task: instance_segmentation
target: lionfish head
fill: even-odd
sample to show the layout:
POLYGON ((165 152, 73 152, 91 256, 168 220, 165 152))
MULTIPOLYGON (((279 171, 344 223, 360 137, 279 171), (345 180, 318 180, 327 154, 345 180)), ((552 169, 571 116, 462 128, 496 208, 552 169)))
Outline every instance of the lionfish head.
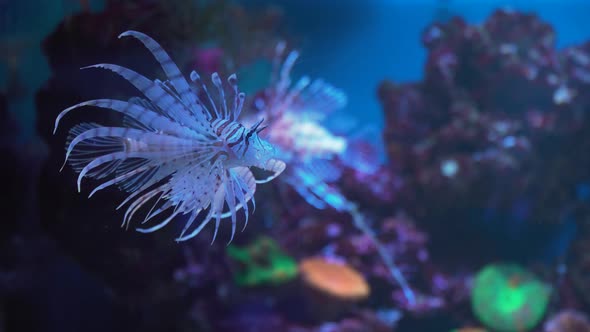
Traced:
POLYGON ((272 144, 266 140, 261 138, 259 134, 267 127, 261 125, 264 119, 260 119, 249 128, 245 129, 243 139, 242 146, 238 147, 236 152, 240 155, 240 164, 259 167, 259 165, 264 164, 270 159, 276 157, 276 151, 272 144))

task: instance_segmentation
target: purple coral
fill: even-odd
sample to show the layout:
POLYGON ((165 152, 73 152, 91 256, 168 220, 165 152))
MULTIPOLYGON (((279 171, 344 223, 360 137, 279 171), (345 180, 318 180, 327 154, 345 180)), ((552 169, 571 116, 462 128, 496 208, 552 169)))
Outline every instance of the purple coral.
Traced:
MULTIPOLYGON (((480 262, 498 256, 485 235, 507 226, 553 224, 568 218, 587 220, 590 182, 590 129, 586 116, 590 103, 590 42, 559 51, 554 48, 555 35, 550 26, 533 15, 500 11, 478 27, 459 19, 426 28, 422 39, 429 53, 423 81, 399 86, 387 81, 378 89, 387 120, 384 137, 391 162, 372 175, 346 169, 340 184, 345 194, 367 212, 380 242, 394 257, 417 295, 417 303, 410 306, 382 264, 371 241, 352 227, 351 218, 329 211, 318 212, 289 191, 275 205, 262 207, 258 210, 263 221, 281 220, 269 227, 267 222, 252 223, 245 235, 269 231, 297 259, 319 254, 342 257, 364 273, 376 290, 364 307, 368 315, 357 312, 337 322, 300 327, 291 313, 299 308, 288 296, 290 286, 243 291, 232 285, 226 263, 201 256, 203 247, 214 257, 223 257, 223 245, 210 247, 206 240, 181 248, 154 240, 138 240, 131 232, 121 233, 117 226, 105 227, 105 220, 118 220, 117 214, 95 199, 89 216, 86 199, 63 191, 57 181, 63 138, 49 135, 54 116, 66 106, 89 96, 90 86, 78 73, 78 67, 99 61, 131 63, 139 72, 154 66, 134 59, 135 43, 117 43, 115 36, 130 25, 174 46, 211 37, 202 26, 215 26, 212 36, 222 34, 219 48, 203 57, 181 48, 171 48, 190 66, 228 70, 230 58, 238 66, 249 63, 272 48, 280 12, 271 10, 256 18, 238 7, 215 6, 202 25, 184 26, 182 20, 171 20, 169 10, 158 1, 142 1, 137 4, 111 0, 104 13, 76 15, 61 25, 43 45, 54 74, 37 97, 39 109, 39 130, 53 149, 41 180, 43 225, 68 255, 80 261, 84 270, 104 281, 124 317, 124 324, 146 331, 179 329, 233 331, 270 329, 289 331, 390 331, 374 318, 377 310, 395 305, 421 320, 434 312, 445 312, 464 322, 472 323, 465 302, 468 297, 469 261, 439 260, 441 253, 453 248, 462 255, 446 256, 480 262), (227 31, 216 30, 223 21, 235 22, 227 31), (387 218, 400 209, 407 211, 408 217, 387 218), (278 212, 279 206, 289 203, 289 210, 278 212), (465 258, 466 247, 474 255, 465 258), (288 301, 285 308, 275 304, 288 301), (244 44, 231 44, 242 39, 244 44)), ((568 263, 573 290, 560 305, 580 305, 574 297, 590 297, 588 287, 587 235, 582 234, 568 263)), ((400 330, 415 331, 405 319, 400 330)), ((118 92, 118 85, 106 88, 118 92)))
POLYGON ((551 317, 547 320, 543 327, 543 332, 590 332, 590 320, 587 315, 582 312, 574 310, 569 309, 565 309, 557 313, 551 317))
MULTIPOLYGON (((549 228, 571 218, 579 219, 586 214, 576 194, 576 186, 590 179, 590 160, 587 156, 590 139, 585 111, 589 106, 588 45, 558 51, 555 46, 555 35, 551 27, 534 15, 498 10, 481 26, 470 25, 458 17, 445 24, 434 24, 424 31, 423 42, 428 51, 424 81, 401 85, 385 82, 379 87, 379 97, 385 110, 386 126, 384 135, 392 171, 400 177, 402 185, 397 194, 399 204, 431 231, 443 237, 443 242, 458 244, 444 248, 458 253, 472 241, 480 251, 479 259, 498 257, 499 253, 488 250, 493 244, 489 234, 503 232, 503 237, 518 236, 530 226, 549 228), (466 242, 448 241, 454 237, 463 237, 466 242)), ((503 255, 514 255, 514 246, 504 246, 503 255)), ((530 247, 517 247, 521 254, 530 253, 537 249, 530 247)))

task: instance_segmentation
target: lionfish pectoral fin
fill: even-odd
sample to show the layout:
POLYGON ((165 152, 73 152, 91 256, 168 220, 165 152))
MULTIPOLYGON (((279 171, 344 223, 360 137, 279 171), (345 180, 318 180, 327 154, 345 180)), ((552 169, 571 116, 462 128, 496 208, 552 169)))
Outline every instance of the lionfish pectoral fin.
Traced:
POLYGON ((348 211, 351 207, 351 203, 338 191, 313 174, 301 169, 299 169, 294 172, 296 178, 290 181, 291 184, 307 202, 316 207, 322 209, 329 206, 339 211, 348 211))
POLYGON ((322 121, 328 115, 337 110, 343 109, 347 104, 348 100, 346 94, 341 90, 327 83, 321 79, 316 79, 301 93, 303 102, 294 106, 299 112, 304 113, 316 119, 316 121, 322 121))
MULTIPOLYGON (((136 231, 142 233, 150 233, 159 230, 168 224, 177 216, 183 211, 179 206, 177 206, 171 216, 151 227, 147 228, 142 228, 140 227, 136 228, 136 231)), ((165 193, 165 191, 159 190, 161 192, 160 196, 156 202, 152 207, 141 224, 144 224, 153 218, 166 210, 173 205, 170 201, 165 201, 157 210, 153 211, 160 201, 162 197, 165 193)), ((201 210, 194 210, 190 216, 189 221, 195 218, 201 210)))
POLYGON ((149 228, 136 228, 136 231, 142 233, 149 233, 154 232, 164 227, 180 213, 179 211, 175 211, 175 212, 163 221, 149 228))
POLYGON ((89 135, 88 132, 96 131, 101 126, 95 123, 85 123, 74 126, 70 131, 66 143, 66 157, 60 169, 60 173, 68 162, 72 165, 74 170, 80 173, 77 183, 78 192, 81 192, 81 181, 83 177, 87 176, 100 179, 106 176, 115 169, 119 165, 119 161, 115 158, 108 157, 120 152, 123 148, 122 142, 119 138, 96 135, 89 135), (92 170, 99 168, 96 172, 92 170))
POLYGON ((212 216, 215 216, 215 226, 213 235, 211 245, 214 243, 218 233, 221 219, 221 216, 225 200, 225 189, 222 185, 215 194, 212 205, 211 210, 213 212, 212 216))
POLYGON ((348 135, 346 147, 340 155, 340 158, 345 165, 352 168, 367 174, 373 174, 377 172, 382 163, 380 158, 383 154, 382 147, 374 141, 373 143, 374 137, 379 137, 380 130, 375 125, 367 125, 355 131, 352 135, 348 135))
MULTIPOLYGON (((139 197, 129 206, 124 215, 123 220, 123 225, 125 225, 128 230, 128 228, 135 213, 136 213, 149 201, 160 193, 162 192, 162 186, 149 191, 145 193, 139 197)), ((177 211, 178 207, 177 205, 173 212, 174 215, 177 211)))
MULTIPOLYGON (((235 234, 237 218, 236 211, 237 213, 236 198, 236 190, 235 183, 231 177, 230 173, 227 173, 224 181, 225 187, 225 201, 227 204, 228 208, 231 218, 231 233, 230 238, 226 245, 228 245, 232 242, 235 234)), ((219 213, 218 217, 221 218, 221 213, 219 213)))
POLYGON ((316 158, 308 161, 304 167, 307 172, 314 174, 317 178, 322 180, 326 182, 330 182, 337 181, 341 177, 343 173, 343 169, 337 166, 332 159, 322 159, 316 158))
POLYGON ((248 209, 248 202, 252 200, 253 209, 253 213, 255 209, 255 201, 254 197, 256 190, 256 182, 254 176, 249 168, 243 167, 238 167, 231 170, 234 179, 238 188, 239 195, 237 195, 239 201, 239 205, 243 206, 245 215, 245 220, 242 232, 244 231, 248 223, 249 212, 248 209))
POLYGON ((266 178, 257 180, 256 181, 257 184, 261 184, 266 183, 271 181, 277 177, 286 169, 286 165, 283 161, 275 159, 269 159, 262 169, 271 172, 273 172, 273 174, 266 178))
POLYGON ((216 239, 220 224, 220 220, 219 216, 215 218, 215 227, 214 232, 210 245, 213 245, 216 239))
MULTIPOLYGON (((198 235, 206 225, 208 225, 211 220, 212 220, 214 215, 210 211, 204 219, 195 230, 194 230, 190 233, 186 235, 185 234, 188 229, 186 226, 181 233, 175 240, 176 242, 180 242, 188 240, 198 235)), ((216 228, 214 236, 211 245, 214 241, 216 236, 218 225, 216 225, 216 228)), ((194 221, 194 219, 191 219, 190 222, 194 221)))
POLYGON ((175 239, 176 243, 188 240, 194 237, 199 234, 202 230, 210 221, 212 216, 208 215, 207 216, 201 223, 194 231, 187 235, 184 235, 184 231, 175 239))
MULTIPOLYGON (((180 234, 175 241, 178 242, 185 241, 194 237, 198 235, 202 230, 213 218, 217 218, 217 214, 220 214, 224 201, 224 190, 223 186, 215 184, 214 195, 211 198, 210 204, 201 206, 199 211, 209 208, 208 212, 204 218, 196 228, 191 233, 185 234, 188 232, 196 218, 190 218, 185 225, 182 230, 180 234)), ((214 239, 216 236, 218 226, 219 226, 217 222, 214 237, 214 239)))
MULTIPOLYGON (((256 189, 256 183, 252 172, 246 167, 236 167, 229 170, 230 175, 228 179, 233 183, 233 191, 237 202, 232 212, 231 208, 229 211, 223 212, 220 216, 222 219, 230 217, 241 209, 244 209, 245 222, 241 230, 243 232, 247 226, 249 218, 249 208, 248 204, 250 200, 255 208, 254 196, 256 189)), ((235 231, 234 225, 232 225, 232 233, 236 232, 235 231)))
POLYGON ((299 183, 295 182, 289 182, 292 188, 309 204, 316 208, 321 210, 326 208, 326 204, 319 198, 310 191, 308 187, 299 183))

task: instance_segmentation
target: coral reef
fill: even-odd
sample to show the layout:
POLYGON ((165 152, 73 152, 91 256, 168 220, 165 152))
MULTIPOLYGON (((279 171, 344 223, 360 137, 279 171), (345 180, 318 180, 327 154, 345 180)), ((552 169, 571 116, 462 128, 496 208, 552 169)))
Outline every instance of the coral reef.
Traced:
POLYGON ((336 261, 320 257, 311 257, 301 261, 299 265, 300 274, 304 284, 307 295, 309 312, 308 315, 314 317, 320 322, 333 320, 348 310, 350 306, 356 302, 364 300, 368 298, 370 293, 370 288, 368 283, 361 273, 345 263, 341 261, 336 261))
POLYGON ((405 211, 429 234, 433 262, 450 267, 478 266, 495 259, 507 259, 528 262, 533 259, 565 263, 558 291, 560 303, 579 307, 581 298, 589 298, 586 245, 589 232, 585 231, 589 218, 587 186, 590 176, 590 161, 586 152, 590 146, 587 112, 590 107, 590 49, 588 43, 559 50, 555 45, 555 34, 551 26, 534 15, 498 9, 482 25, 471 25, 458 17, 444 23, 436 23, 425 29, 422 41, 428 52, 423 81, 400 85, 386 80, 379 86, 378 95, 384 109, 386 122, 384 140, 390 161, 387 165, 394 181, 390 187, 395 209, 405 211), (579 238, 569 250, 569 259, 565 259, 568 243, 576 234, 579 238))
MULTIPOLYGON (((112 210, 112 201, 125 198, 114 189, 89 200, 75 193, 74 174, 59 174, 66 132, 51 135, 56 115, 66 107, 95 96, 132 96, 130 86, 97 72, 79 73, 79 67, 104 61, 121 64, 151 76, 154 66, 139 43, 116 40, 119 33, 131 28, 153 35, 187 68, 228 73, 239 70, 253 81, 251 91, 258 90, 279 37, 281 12, 272 8, 255 15, 228 1, 210 1, 108 0, 104 11, 80 13, 66 19, 45 40, 43 48, 51 68, 51 77, 37 95, 37 130, 48 146, 35 141, 15 144, 18 133, 0 95, 0 147, 6 162, 2 163, 2 177, 13 196, 1 201, 8 221, 1 226, 0 291, 6 324, 33 331, 23 324, 35 317, 46 323, 55 312, 42 312, 63 297, 76 320, 54 329, 126 331, 286 331, 290 332, 481 331, 476 316, 487 315, 470 307, 470 284, 476 269, 498 258, 525 260, 547 256, 562 263, 549 313, 556 313, 544 325, 546 332, 584 331, 588 324, 583 314, 561 308, 577 308, 582 312, 590 303, 588 245, 590 218, 590 127, 587 115, 590 105, 590 43, 557 50, 553 29, 534 15, 499 10, 481 25, 469 25, 461 17, 427 27, 422 38, 428 54, 423 81, 408 84, 382 83, 378 91, 386 119, 384 137, 389 162, 370 174, 338 164, 345 171, 338 184, 345 196, 356 203, 385 251, 391 253, 416 296, 416 303, 409 303, 368 236, 357 231, 350 216, 329 210, 317 211, 291 190, 277 191, 262 188, 257 194, 257 212, 242 236, 229 248, 219 241, 210 246, 210 229, 201 237, 181 245, 168 241, 179 229, 155 236, 142 236, 119 229, 120 212, 112 210), (309 293, 311 281, 294 269, 317 256, 345 263, 357 276, 358 298, 332 312, 309 313, 301 308, 333 301, 309 293), (567 259, 552 241, 568 242, 577 227, 580 231, 567 259), (71 303, 95 303, 76 308, 71 303)), ((521 279, 499 279, 509 299, 529 275, 518 270, 521 279)), ((97 110, 84 115, 109 122, 113 114, 97 110)), ((543 268, 543 280, 552 280, 554 272, 543 268)), ((474 305, 480 308, 482 295, 476 292, 474 305)), ((78 122, 75 115, 64 126, 78 122)), ((546 296, 539 301, 544 311, 546 296)))
MULTIPOLYGON (((402 215, 392 217, 371 219, 371 226, 385 250, 395 254, 396 264, 408 279, 410 285, 416 294, 416 303, 410 304, 380 258, 377 249, 367 235, 359 232, 346 215, 328 211, 317 211, 302 202, 293 205, 289 213, 283 212, 282 223, 272 226, 273 237, 280 238, 286 250, 301 259, 321 253, 325 256, 346 262, 363 273, 371 285, 377 289, 369 298, 372 307, 377 308, 394 305, 406 312, 418 317, 435 312, 457 309, 458 313, 467 310, 465 306, 469 297, 468 282, 470 270, 464 269, 451 272, 432 262, 428 248, 428 236, 418 229, 412 220, 402 215)), ((293 196, 290 201, 294 203, 300 198, 293 196)))
POLYGON ((309 287, 333 297, 345 300, 361 300, 369 297, 370 289, 368 284, 360 273, 349 266, 344 262, 333 261, 323 258, 309 258, 302 261, 299 265, 299 269, 305 282, 309 287))
POLYGON ((507 332, 514 331, 529 331, 538 324, 545 314, 551 293, 550 286, 537 279, 534 275, 517 265, 506 265, 497 264, 484 267, 475 277, 472 293, 472 304, 475 315, 487 326, 494 330, 507 332))
POLYGON ((289 256, 282 252, 278 245, 273 239, 266 237, 260 237, 246 247, 239 247, 233 244, 227 248, 227 254, 231 259, 239 264, 235 273, 234 279, 237 285, 244 286, 254 286, 268 284, 281 284, 295 277, 298 271, 296 262, 289 256))
POLYGON ((569 309, 565 309, 552 316, 548 319, 544 325, 543 332, 590 332, 590 321, 586 314, 581 312, 569 309))
POLYGON ((586 221, 582 226, 579 232, 578 237, 574 242, 571 249, 571 252, 566 263, 569 267, 566 272, 567 274, 567 281, 571 282, 573 288, 573 292, 581 298, 585 305, 590 305, 590 241, 590 222, 586 221))
MULTIPOLYGON (((424 81, 401 85, 386 81, 381 84, 378 94, 384 108, 386 123, 384 138, 391 169, 400 179, 395 202, 435 235, 433 242, 456 243, 437 253, 459 253, 465 246, 477 248, 477 257, 471 258, 479 263, 494 258, 524 258, 537 255, 568 221, 584 219, 588 214, 587 204, 579 195, 578 188, 590 179, 590 160, 585 152, 590 145, 587 116, 589 79, 587 45, 558 50, 555 46, 555 35, 550 25, 533 15, 499 9, 481 25, 469 25, 460 17, 443 24, 434 24, 424 31, 423 42, 428 52, 424 81), (498 238, 502 238, 502 250, 493 252, 488 249, 498 244, 498 238), (535 233, 526 244, 519 240, 523 235, 535 233), (449 241, 454 237, 465 238, 466 242, 449 241)), ((564 253, 554 252, 555 257, 564 253)))

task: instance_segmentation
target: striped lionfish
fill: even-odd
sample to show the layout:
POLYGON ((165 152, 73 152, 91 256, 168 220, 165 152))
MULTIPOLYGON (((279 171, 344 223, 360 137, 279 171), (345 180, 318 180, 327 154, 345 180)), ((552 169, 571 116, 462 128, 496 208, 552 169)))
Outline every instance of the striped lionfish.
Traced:
POLYGON ((263 96, 254 101, 254 106, 267 120, 268 127, 265 137, 277 148, 280 158, 288 163, 289 167, 281 178, 310 204, 319 209, 323 209, 329 206, 339 211, 349 211, 353 209, 353 204, 347 200, 331 182, 337 181, 342 174, 342 170, 335 162, 336 157, 345 160, 350 150, 349 139, 335 135, 321 124, 326 115, 344 107, 348 101, 345 93, 320 79, 312 80, 305 75, 294 84, 291 83, 290 73, 299 55, 298 51, 291 51, 283 58, 285 51, 285 43, 279 43, 276 48, 270 87, 265 91, 263 96))
POLYGON ((213 73, 211 79, 217 93, 211 94, 197 73, 192 70, 190 77, 193 84, 189 85, 177 66, 156 41, 141 32, 127 31, 118 37, 130 36, 139 40, 153 55, 167 75, 168 81, 151 80, 127 68, 112 64, 99 64, 83 68, 103 68, 122 76, 144 94, 145 98, 136 97, 129 100, 99 99, 83 102, 66 109, 58 115, 55 125, 56 131, 61 119, 72 110, 85 106, 110 109, 124 115, 123 127, 107 127, 92 123, 78 125, 71 129, 66 146, 66 159, 79 174, 77 182, 79 192, 82 178, 108 179, 91 192, 89 198, 100 190, 115 185, 130 194, 117 209, 129 203, 121 225, 128 227, 135 213, 151 201, 156 200, 143 220, 142 225, 162 214, 161 221, 150 227, 138 228, 139 232, 147 233, 159 230, 178 216, 189 215, 182 231, 176 240, 183 241, 196 236, 210 221, 215 220, 214 241, 222 218, 232 218, 231 243, 236 231, 236 212, 243 208, 245 215, 245 229, 248 219, 248 204, 250 200, 255 210, 254 196, 257 184, 268 182, 278 176, 286 167, 285 163, 275 158, 276 152, 270 143, 260 138, 262 120, 258 120, 249 129, 237 122, 245 100, 245 94, 238 91, 236 74, 228 76, 229 90, 217 73, 213 73), (256 167, 273 174, 257 181, 251 171, 250 167, 256 167), (206 214, 200 223, 194 223, 200 213, 206 214))
POLYGON ((266 90, 263 96, 254 101, 254 107, 267 118, 268 128, 266 134, 270 143, 277 147, 279 157, 288 163, 289 167, 281 178, 311 205, 320 209, 330 207, 340 212, 345 212, 351 215, 354 225, 366 235, 374 245, 391 275, 400 285, 409 303, 415 303, 415 297, 401 272, 395 264, 390 252, 386 250, 365 221, 356 204, 345 197, 334 183, 342 176, 342 168, 334 161, 338 158, 346 165, 364 173, 374 172, 378 161, 372 159, 377 155, 369 156, 355 151, 353 138, 335 135, 321 124, 326 115, 344 107, 347 102, 346 96, 342 91, 319 79, 312 81, 306 76, 299 79, 294 85, 291 81, 290 73, 299 55, 298 51, 290 51, 282 62, 285 44, 280 42, 277 46, 273 66, 273 75, 270 88, 266 90))

